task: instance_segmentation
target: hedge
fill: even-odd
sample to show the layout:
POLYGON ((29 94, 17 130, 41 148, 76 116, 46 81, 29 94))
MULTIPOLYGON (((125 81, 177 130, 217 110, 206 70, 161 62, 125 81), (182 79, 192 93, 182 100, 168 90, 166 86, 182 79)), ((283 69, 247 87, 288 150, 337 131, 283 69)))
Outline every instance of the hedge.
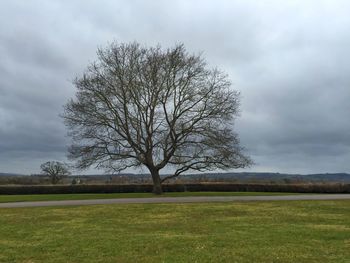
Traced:
MULTIPOLYGON (((350 184, 242 184, 220 183, 199 183, 195 184, 167 184, 163 185, 163 192, 182 192, 186 191, 195 192, 201 191, 222 192, 276 192, 311 193, 350 193, 350 184)), ((21 186, 0 186, 0 194, 60 194, 83 193, 129 193, 152 192, 152 184, 143 184, 113 185, 109 184, 107 185, 35 185, 29 186, 25 185, 21 186)))

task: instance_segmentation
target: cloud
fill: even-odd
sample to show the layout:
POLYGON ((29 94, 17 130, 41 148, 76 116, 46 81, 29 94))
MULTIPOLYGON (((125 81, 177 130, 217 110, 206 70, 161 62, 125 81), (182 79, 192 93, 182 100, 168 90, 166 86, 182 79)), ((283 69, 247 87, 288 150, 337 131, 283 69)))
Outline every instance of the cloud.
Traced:
POLYGON ((257 164, 252 170, 267 170, 283 172, 347 172, 350 149, 349 121, 350 111, 348 104, 350 97, 349 33, 350 19, 348 15, 350 8, 348 1, 212 1, 63 1, 37 1, 28 2, 18 1, 4 1, 0 13, 0 171, 32 173, 38 171, 40 163, 52 159, 64 160, 69 143, 63 123, 59 116, 66 101, 73 96, 75 91, 70 81, 82 72, 88 64, 96 58, 96 48, 114 40, 122 42, 136 41, 149 45, 160 44, 166 48, 182 41, 191 52, 202 52, 210 65, 219 67, 228 73, 233 82, 233 88, 240 90, 242 94, 242 113, 236 124, 242 143, 257 164))

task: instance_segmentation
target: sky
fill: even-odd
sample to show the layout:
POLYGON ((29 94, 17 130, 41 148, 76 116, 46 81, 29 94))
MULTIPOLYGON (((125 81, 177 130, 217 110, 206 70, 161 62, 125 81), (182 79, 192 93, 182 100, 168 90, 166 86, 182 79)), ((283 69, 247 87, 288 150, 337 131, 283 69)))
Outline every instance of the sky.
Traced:
MULTIPOLYGON (((334 0, 325 1, 319 0, 270 1, 240 0, 217 1, 193 0, 151 1, 119 0, 49 0, 1 0, 0 5, 0 172, 6 172, 30 174, 39 172, 41 163, 51 160, 65 161, 70 140, 61 117, 63 106, 76 93, 71 81, 83 72, 89 63, 96 59, 96 50, 114 41, 126 43, 136 41, 144 45, 153 46, 159 44, 166 49, 182 42, 190 53, 201 53, 211 67, 217 67, 227 73, 233 84, 232 88, 241 92, 241 112, 234 128, 239 135, 246 152, 256 164, 244 171, 298 173, 350 172, 350 7, 350 1, 334 0)), ((96 172, 92 168, 85 173, 96 172)))

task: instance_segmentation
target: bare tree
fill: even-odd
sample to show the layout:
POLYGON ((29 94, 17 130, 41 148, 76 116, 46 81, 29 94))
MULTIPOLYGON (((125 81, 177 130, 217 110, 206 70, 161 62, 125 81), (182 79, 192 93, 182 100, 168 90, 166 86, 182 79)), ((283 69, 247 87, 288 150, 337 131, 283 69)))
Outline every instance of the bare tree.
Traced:
POLYGON ((42 174, 44 174, 50 177, 52 184, 56 184, 65 177, 67 177, 70 173, 67 166, 63 163, 55 161, 49 161, 47 162, 42 164, 40 167, 42 171, 42 174))
POLYGON ((239 93, 229 88, 231 84, 227 76, 217 69, 209 69, 200 55, 189 54, 181 44, 165 51, 159 47, 145 48, 136 43, 126 44, 113 43, 107 48, 98 50, 98 60, 90 65, 82 76, 74 81, 77 91, 76 98, 69 101, 65 106, 64 120, 74 141, 70 149, 70 158, 77 160, 77 167, 83 169, 92 165, 108 170, 121 171, 130 167, 146 166, 150 171, 154 185, 154 193, 162 193, 161 183, 170 178, 175 177, 187 171, 205 171, 219 169, 242 168, 251 164, 250 158, 244 155, 237 136, 233 131, 233 122, 239 111, 239 93), (175 172, 170 176, 161 178, 158 172, 166 166, 172 166, 175 172))

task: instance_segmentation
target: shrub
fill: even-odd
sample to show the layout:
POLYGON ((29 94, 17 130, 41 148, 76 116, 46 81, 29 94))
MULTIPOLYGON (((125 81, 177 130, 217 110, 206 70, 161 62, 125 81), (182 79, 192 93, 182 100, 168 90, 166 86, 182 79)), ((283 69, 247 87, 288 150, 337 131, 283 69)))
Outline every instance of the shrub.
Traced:
MULTIPOLYGON (((186 191, 195 192, 201 191, 222 192, 273 192, 308 193, 350 193, 350 184, 240 184, 218 183, 199 183, 197 184, 164 184, 163 188, 165 192, 182 192, 186 191)), ((5 186, 0 186, 0 194, 59 194, 82 193, 122 193, 145 192, 152 192, 152 184, 131 184, 115 185, 111 184, 103 185, 76 185, 39 185, 5 186)))

